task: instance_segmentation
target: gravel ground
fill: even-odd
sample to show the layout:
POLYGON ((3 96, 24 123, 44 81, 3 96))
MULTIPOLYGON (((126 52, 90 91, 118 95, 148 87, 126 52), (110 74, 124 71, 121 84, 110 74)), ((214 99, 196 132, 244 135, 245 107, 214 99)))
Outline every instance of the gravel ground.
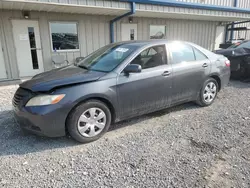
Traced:
POLYGON ((39 137, 22 133, 14 121, 11 109, 11 98, 17 86, 10 86, 0 87, 0 187, 120 187, 242 187, 250 188, 250 84, 233 81, 230 85, 221 92, 213 105, 203 109, 192 103, 186 104, 166 110, 147 115, 117 124, 102 138, 95 142, 83 145, 77 143, 67 137, 52 139, 39 137))

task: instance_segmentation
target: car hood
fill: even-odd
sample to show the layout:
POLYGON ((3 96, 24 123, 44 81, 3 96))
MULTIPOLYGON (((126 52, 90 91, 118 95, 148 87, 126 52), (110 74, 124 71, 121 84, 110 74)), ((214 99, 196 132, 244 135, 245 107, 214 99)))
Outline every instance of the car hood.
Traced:
POLYGON ((71 65, 71 66, 64 67, 56 69, 36 75, 32 79, 27 81, 20 84, 20 87, 31 90, 31 91, 36 92, 42 92, 49 91, 56 87, 60 87, 69 85, 82 83, 89 82, 97 80, 106 74, 107 73, 88 70, 75 66, 71 65))

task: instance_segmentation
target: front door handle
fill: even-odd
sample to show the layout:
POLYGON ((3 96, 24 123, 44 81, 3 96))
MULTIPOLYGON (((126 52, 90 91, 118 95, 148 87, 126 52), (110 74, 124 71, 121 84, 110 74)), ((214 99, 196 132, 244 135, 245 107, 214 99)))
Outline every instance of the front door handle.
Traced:
POLYGON ((207 65, 209 64, 205 63, 201 66, 205 68, 209 66, 207 65))
POLYGON ((162 74, 162 76, 168 76, 172 73, 169 71, 164 71, 162 74))

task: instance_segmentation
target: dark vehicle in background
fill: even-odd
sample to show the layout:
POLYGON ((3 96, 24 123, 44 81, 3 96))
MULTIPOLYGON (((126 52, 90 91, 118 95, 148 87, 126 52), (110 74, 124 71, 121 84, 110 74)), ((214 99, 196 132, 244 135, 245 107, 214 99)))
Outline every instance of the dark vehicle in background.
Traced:
POLYGON ((247 27, 239 27, 241 26, 236 27, 234 26, 238 26, 237 25, 245 23, 249 23, 249 21, 245 21, 241 22, 235 22, 227 24, 226 29, 226 39, 230 32, 231 36, 230 37, 225 43, 220 44, 220 48, 222 49, 226 49, 235 44, 246 40, 247 36, 249 33, 250 29, 247 27))
POLYGON ((21 127, 34 133, 51 137, 64 136, 67 132, 76 140, 83 143, 93 141, 99 138, 108 130, 111 123, 159 110, 190 101, 194 101, 203 106, 208 106, 213 103, 219 91, 228 84, 230 75, 230 63, 227 58, 221 55, 217 55, 201 47, 191 43, 183 42, 172 42, 164 40, 153 40, 149 41, 133 41, 116 43, 108 45, 96 51, 83 59, 79 63, 36 75, 32 79, 21 84, 14 96, 13 101, 14 114, 21 127))
POLYGON ((215 53, 224 55, 225 56, 230 60, 231 64, 231 77, 237 79, 241 79, 243 80, 250 79, 250 41, 248 40, 244 40, 246 41, 239 42, 230 46, 229 48, 220 50, 216 50, 215 53))

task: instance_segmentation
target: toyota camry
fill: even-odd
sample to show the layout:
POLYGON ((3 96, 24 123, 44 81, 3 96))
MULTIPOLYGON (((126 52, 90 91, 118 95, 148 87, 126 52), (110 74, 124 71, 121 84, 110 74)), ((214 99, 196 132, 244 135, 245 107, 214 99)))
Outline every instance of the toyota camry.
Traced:
POLYGON ((14 96, 13 101, 14 114, 17 121, 23 129, 30 131, 36 134, 52 137, 64 136, 68 134, 76 140, 83 143, 94 141, 101 137, 109 128, 111 124, 126 119, 166 108, 183 103, 194 101, 201 106, 208 106, 213 103, 219 91, 228 84, 230 75, 230 61, 222 55, 217 55, 195 44, 186 42, 159 40, 152 40, 148 41, 134 41, 114 43, 101 48, 84 58, 76 64, 63 67, 36 75, 31 80, 21 83, 14 96))

